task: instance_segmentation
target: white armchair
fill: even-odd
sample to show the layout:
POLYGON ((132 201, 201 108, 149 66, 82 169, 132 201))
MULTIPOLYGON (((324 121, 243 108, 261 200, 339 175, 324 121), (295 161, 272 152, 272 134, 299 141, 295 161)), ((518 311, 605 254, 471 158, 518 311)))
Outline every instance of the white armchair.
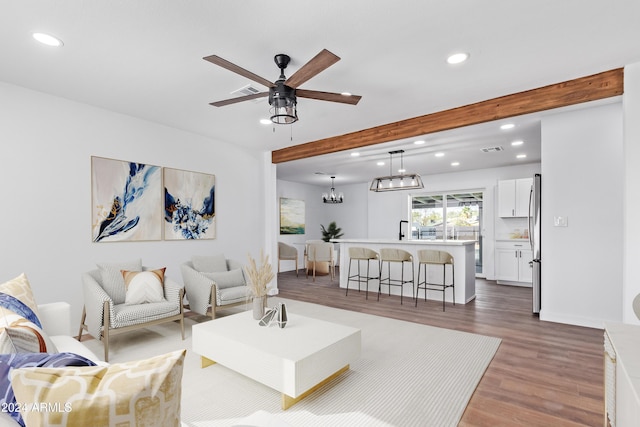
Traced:
MULTIPOLYGON (((94 269, 82 275, 84 306, 77 340, 81 340, 84 329, 95 338, 103 341, 105 362, 108 362, 109 350, 109 340, 111 336, 165 322, 180 321, 183 341, 185 337, 184 330, 184 310, 183 306, 184 288, 175 281, 165 276, 164 281, 164 297, 163 301, 138 304, 125 304, 122 292, 105 284, 104 276, 100 269, 94 269)), ((141 270, 148 270, 144 266, 141 270)))
MULTIPOLYGON (((236 261, 222 259, 222 267, 213 271, 204 271, 198 264, 194 265, 194 260, 183 263, 180 267, 190 310, 203 315, 210 315, 213 320, 216 315, 216 311, 222 308, 238 306, 252 301, 252 295, 244 276, 243 265, 236 261)), ((200 257, 201 260, 208 257, 200 257)))

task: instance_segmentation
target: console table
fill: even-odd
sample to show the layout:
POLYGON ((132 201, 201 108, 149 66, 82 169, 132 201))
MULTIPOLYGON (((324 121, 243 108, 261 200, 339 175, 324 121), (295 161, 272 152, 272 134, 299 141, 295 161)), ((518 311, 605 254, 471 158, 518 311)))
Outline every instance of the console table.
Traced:
POLYGON ((613 427, 637 426, 640 419, 640 326, 620 323, 606 322, 604 333, 605 405, 604 418, 604 426, 607 427, 608 423, 613 427))

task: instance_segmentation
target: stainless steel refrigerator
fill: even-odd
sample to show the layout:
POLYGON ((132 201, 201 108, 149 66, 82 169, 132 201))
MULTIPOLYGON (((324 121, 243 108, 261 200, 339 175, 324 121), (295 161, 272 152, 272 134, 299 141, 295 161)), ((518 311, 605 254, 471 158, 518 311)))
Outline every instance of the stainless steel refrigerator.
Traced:
POLYGON ((533 270, 532 273, 533 279, 532 283, 533 301, 533 313, 539 313, 541 308, 541 174, 534 174, 533 183, 530 194, 529 207, 529 238, 531 246, 533 258, 530 264, 533 270))

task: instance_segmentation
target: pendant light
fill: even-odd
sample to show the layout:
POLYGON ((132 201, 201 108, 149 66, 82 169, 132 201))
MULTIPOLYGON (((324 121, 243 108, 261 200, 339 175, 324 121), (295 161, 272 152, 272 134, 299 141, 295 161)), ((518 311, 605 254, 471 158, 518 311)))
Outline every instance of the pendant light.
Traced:
POLYGON ((323 193, 322 198, 324 203, 332 204, 343 203, 344 199, 344 197, 343 193, 338 193, 338 195, 335 191, 334 182, 335 176, 331 176, 332 183, 331 184, 331 188, 329 193, 323 193))
POLYGON ((390 174, 387 176, 383 176, 375 178, 373 180, 370 187, 370 191, 379 192, 404 190, 413 189, 421 189, 425 187, 419 174, 415 173, 406 173, 403 164, 403 156, 404 150, 389 151, 390 159, 390 174), (393 174, 392 162, 394 154, 400 154, 401 160, 401 167, 396 175, 393 174))

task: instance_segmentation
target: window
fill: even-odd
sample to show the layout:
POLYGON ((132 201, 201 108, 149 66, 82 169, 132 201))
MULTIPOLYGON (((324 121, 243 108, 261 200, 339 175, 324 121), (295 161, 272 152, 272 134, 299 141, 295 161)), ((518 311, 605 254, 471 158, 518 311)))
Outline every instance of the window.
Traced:
POLYGON ((464 192, 437 193, 424 195, 412 195, 411 200, 411 233, 412 239, 427 240, 474 240, 476 244, 476 273, 482 274, 482 216, 483 191, 464 192))

